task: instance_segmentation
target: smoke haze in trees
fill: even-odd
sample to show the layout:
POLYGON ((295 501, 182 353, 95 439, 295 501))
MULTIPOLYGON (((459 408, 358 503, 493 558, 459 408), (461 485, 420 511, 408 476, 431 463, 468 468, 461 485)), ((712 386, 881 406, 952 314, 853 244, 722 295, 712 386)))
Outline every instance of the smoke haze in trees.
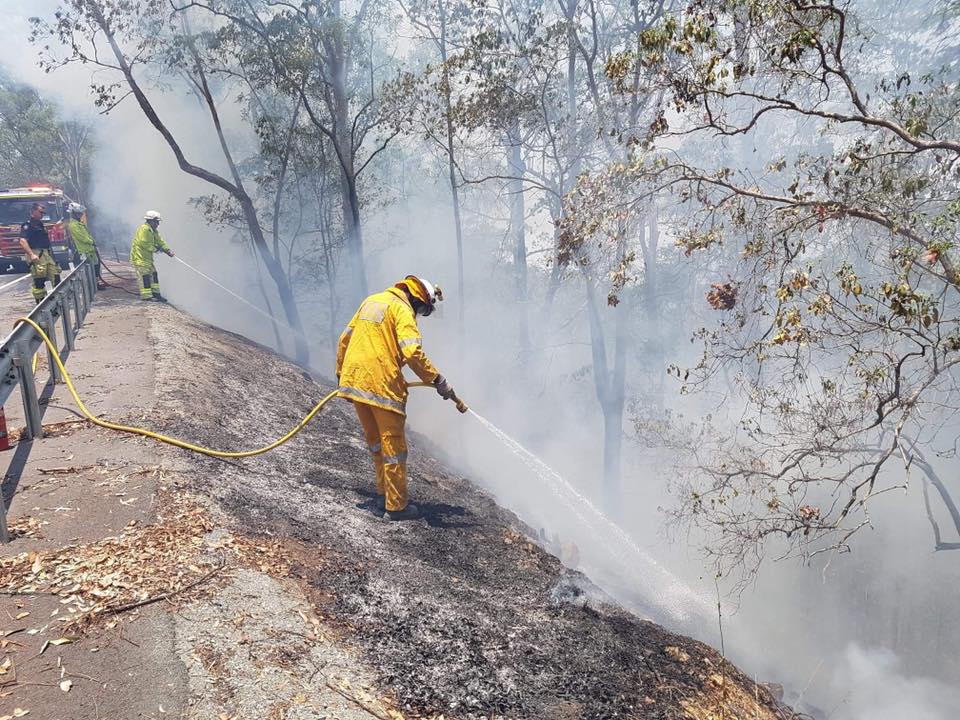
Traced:
MULTIPOLYGON (((422 275, 445 289, 444 312, 420 322, 426 349, 468 404, 531 450, 599 507, 603 502, 603 416, 594 391, 590 309, 581 272, 569 269, 557 287, 552 286, 550 196, 529 183, 524 194, 529 276, 525 301, 518 301, 513 273, 511 210, 517 189, 504 180, 459 186, 464 239, 464 294, 455 293, 458 267, 448 170, 451 161, 442 145, 423 132, 399 135, 365 172, 363 231, 367 280, 371 291, 388 286, 410 272, 422 275), (529 327, 532 346, 524 350, 524 335, 529 327)), ((659 311, 644 311, 644 266, 638 259, 618 307, 600 301, 601 323, 612 333, 617 312, 629 313, 625 435, 616 521, 636 542, 640 555, 625 552, 624 542, 578 513, 482 426, 425 391, 412 393, 409 422, 445 460, 484 486, 532 528, 537 540, 588 575, 604 591, 642 615, 719 646, 714 568, 700 553, 696 535, 666 524, 664 509, 675 507, 677 474, 685 471, 670 448, 641 443, 636 418, 644 430, 711 416, 722 432, 735 426, 744 407, 719 384, 701 396, 679 396, 679 384, 664 377, 667 365, 695 365, 701 347, 688 341, 699 326, 717 321, 704 299, 714 269, 682 254, 665 218, 657 253, 659 311)), ((747 672, 786 686, 786 701, 837 720, 885 719, 952 720, 960 704, 959 627, 949 612, 960 578, 960 554, 933 551, 919 481, 880 499, 872 509, 872 523, 849 554, 822 555, 806 566, 793 558, 763 564, 758 579, 737 594, 726 579, 720 582, 726 652, 747 672)), ((86 67, 72 64, 47 75, 37 68, 26 17, 51 13, 58 3, 6 0, 11 40, 0 51, 0 66, 76 116, 94 123, 99 147, 94 162, 91 218, 109 218, 109 231, 124 251, 145 209, 158 209, 165 217, 160 231, 179 255, 243 297, 283 318, 276 292, 270 286, 241 229, 211 227, 190 199, 211 193, 209 186, 180 172, 169 149, 130 98, 108 115, 95 114, 86 67)), ((312 366, 330 377, 335 336, 354 308, 329 299, 347 294, 345 273, 329 281, 315 255, 316 233, 307 227, 290 273, 310 344, 312 366)), ((212 323, 276 348, 276 332, 225 294, 162 257, 157 264, 167 293, 182 308, 212 323)), ((151 97, 192 161, 227 174, 205 107, 180 77, 143 78, 151 97)), ((462 133, 457 161, 466 178, 508 174, 499 140, 462 133)), ((400 8, 387 3, 380 30, 398 28, 396 65, 413 72, 434 61, 434 47, 420 40, 415 24, 400 19, 400 8)), ((258 149, 245 104, 226 86, 217 92, 228 135, 240 157, 253 157, 258 149)), ((750 155, 770 152, 752 139, 741 148, 750 155)), ((937 466, 955 484, 955 459, 937 466)), ((292 355, 291 337, 281 328, 280 350, 292 355)), ((305 193, 286 212, 315 204, 305 193)), ((759 129, 774 137, 773 120, 759 129)), ((811 134, 811 147, 824 140, 811 134)), ((341 248, 334 261, 346 262, 341 248)))

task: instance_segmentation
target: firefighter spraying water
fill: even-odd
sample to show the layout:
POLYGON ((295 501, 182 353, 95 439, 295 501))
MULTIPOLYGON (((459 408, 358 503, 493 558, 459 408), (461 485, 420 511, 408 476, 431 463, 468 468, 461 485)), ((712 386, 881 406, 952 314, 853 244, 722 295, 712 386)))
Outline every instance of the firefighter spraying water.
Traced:
POLYGON ((405 433, 407 386, 402 374, 402 365, 408 365, 424 383, 432 384, 444 399, 454 400, 462 413, 467 407, 457 399, 453 389, 424 353, 416 316, 430 316, 443 296, 441 289, 418 277, 410 275, 394 286, 365 299, 341 336, 338 347, 336 373, 339 384, 338 395, 353 402, 375 465, 378 506, 389 520, 406 520, 420 517, 419 507, 408 502, 406 466, 407 448, 405 433))
POLYGON ((162 238, 158 230, 161 220, 160 212, 150 210, 145 213, 144 222, 138 229, 133 239, 130 254, 131 262, 136 270, 141 300, 166 302, 165 297, 161 294, 158 274, 153 257, 156 252, 162 252, 173 258, 175 254, 162 238))

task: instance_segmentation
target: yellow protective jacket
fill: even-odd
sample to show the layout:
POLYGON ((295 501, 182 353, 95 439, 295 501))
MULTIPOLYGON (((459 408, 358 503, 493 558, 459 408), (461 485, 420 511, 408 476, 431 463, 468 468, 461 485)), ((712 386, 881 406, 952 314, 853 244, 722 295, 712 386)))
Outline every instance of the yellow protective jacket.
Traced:
POLYGON ((137 230, 132 243, 130 255, 130 262, 136 267, 153 268, 153 254, 157 251, 167 252, 171 249, 163 240, 158 231, 153 230, 147 223, 143 223, 137 230))
POLYGON ((79 253, 93 262, 97 262, 97 256, 94 239, 85 225, 82 221, 74 219, 70 219, 67 224, 67 228, 76 249, 79 253))
POLYGON ((338 396, 378 407, 404 415, 408 391, 402 372, 402 365, 408 365, 422 381, 432 383, 440 374, 422 350, 422 340, 413 309, 402 290, 390 288, 382 292, 369 296, 362 304, 339 339, 336 369, 339 385, 338 396))

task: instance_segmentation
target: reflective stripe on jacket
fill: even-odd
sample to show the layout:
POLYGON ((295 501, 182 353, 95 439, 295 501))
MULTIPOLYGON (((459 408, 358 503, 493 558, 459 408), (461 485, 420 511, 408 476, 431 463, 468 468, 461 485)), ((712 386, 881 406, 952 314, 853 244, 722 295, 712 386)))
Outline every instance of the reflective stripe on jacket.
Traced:
POLYGON ((403 291, 396 288, 391 288, 366 298, 339 339, 336 370, 339 378, 338 396, 404 414, 408 391, 401 372, 403 364, 409 366, 423 382, 432 383, 439 374, 422 349, 422 341, 413 310, 403 291))
POLYGON ((130 257, 131 264, 135 266, 153 267, 153 254, 158 251, 167 252, 170 248, 163 240, 158 231, 153 230, 148 224, 143 223, 137 230, 132 243, 130 257))

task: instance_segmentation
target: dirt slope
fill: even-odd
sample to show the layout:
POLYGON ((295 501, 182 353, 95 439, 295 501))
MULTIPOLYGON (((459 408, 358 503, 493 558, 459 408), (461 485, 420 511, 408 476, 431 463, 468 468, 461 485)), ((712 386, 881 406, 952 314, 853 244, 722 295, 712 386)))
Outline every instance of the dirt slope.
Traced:
MULTIPOLYGON (((297 440, 264 457, 230 464, 194 456, 196 488, 213 499, 239 527, 264 535, 300 541, 290 559, 312 602, 376 670, 380 686, 407 711, 470 718, 501 716, 513 718, 777 718, 773 699, 708 647, 639 620, 605 601, 585 579, 525 539, 523 525, 466 480, 450 473, 413 441, 410 466, 414 496, 429 515, 423 521, 390 525, 368 512, 372 489, 370 461, 350 406, 339 400, 297 440)), ((310 379, 301 369, 236 336, 209 328, 168 308, 154 313, 151 334, 156 346, 160 413, 168 429, 216 447, 249 447, 293 425, 330 386, 310 379)))

